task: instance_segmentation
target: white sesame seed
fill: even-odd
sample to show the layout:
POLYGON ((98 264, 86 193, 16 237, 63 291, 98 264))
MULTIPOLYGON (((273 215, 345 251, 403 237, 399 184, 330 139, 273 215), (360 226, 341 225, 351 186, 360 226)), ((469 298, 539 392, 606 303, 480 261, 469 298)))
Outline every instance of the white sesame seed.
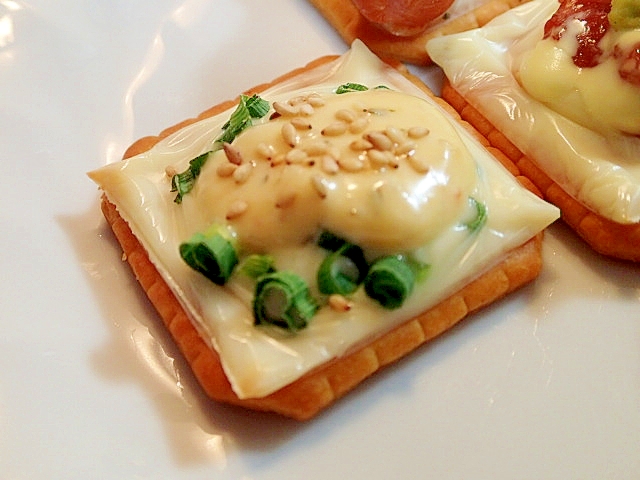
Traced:
POLYGON ((349 130, 350 132, 355 134, 363 132, 366 128, 369 122, 369 121, 368 117, 364 116, 360 116, 352 122, 351 122, 349 126, 349 130))
POLYGON ((298 130, 310 130, 312 127, 311 123, 306 119, 304 118, 299 117, 295 117, 291 119, 291 124, 298 130))
POLYGON ((414 170, 418 173, 427 173, 430 168, 428 162, 422 158, 418 157, 412 155, 407 157, 408 162, 414 170))
POLYGON ((420 126, 415 126, 410 128, 409 127, 408 133, 407 131, 409 137, 415 139, 421 138, 426 136, 431 132, 428 128, 420 126))
POLYGON ((416 150, 417 146, 415 142, 408 140, 407 140, 397 146, 395 150, 395 154, 398 155, 412 154, 416 150))
POLYGON ((284 164, 286 159, 285 158, 286 155, 283 153, 277 153, 271 160, 271 166, 273 167, 284 164))
POLYGON ((223 149, 226 156, 229 162, 236 165, 241 165, 243 162, 242 156, 239 150, 230 144, 225 142, 223 145, 223 149))
POLYGON ((302 103, 306 103, 307 101, 307 97, 302 95, 300 95, 289 99, 288 104, 293 106, 294 105, 298 105, 302 103))
POLYGON ((336 110, 335 117, 336 119, 341 120, 345 122, 350 123, 356 120, 356 116, 355 112, 349 109, 341 109, 337 111, 336 110))
POLYGON ((373 144, 367 140, 363 138, 359 138, 351 142, 349 146, 351 150, 352 150, 356 152, 360 152, 371 149, 373 148, 373 144))
POLYGON ((311 177, 312 184, 314 188, 318 194, 321 198, 326 198, 329 188, 327 181, 320 175, 316 174, 311 177))
POLYGON ((392 126, 387 126, 389 127, 385 128, 384 133, 393 143, 398 144, 404 142, 405 138, 401 131, 398 129, 392 126))
POLYGON ((371 143, 372 143, 375 148, 385 151, 389 151, 393 149, 393 143, 384 133, 377 131, 373 131, 365 134, 364 138, 371 143))
POLYGON ((282 127, 281 134, 284 140, 289 146, 293 147, 297 145, 299 141, 299 137, 293 124, 287 121, 282 127))
POLYGON ((323 129, 322 128, 321 134, 325 136, 338 136, 344 134, 347 130, 348 126, 345 122, 341 121, 337 121, 332 123, 328 125, 323 129))
POLYGON ((230 205, 226 215, 226 219, 229 220, 236 218, 245 213, 248 207, 247 201, 240 200, 236 200, 230 205))
POLYGON ((348 172, 356 172, 362 170, 364 167, 364 162, 359 158, 351 156, 347 156, 338 160, 338 165, 344 170, 348 172))
POLYGON ((311 105, 314 107, 321 107, 325 105, 326 104, 325 99, 320 96, 320 95, 316 93, 312 93, 307 96, 306 101, 311 105))
POLYGON ((216 170, 216 173, 221 177, 228 177, 232 175, 238 167, 237 165, 228 162, 224 162, 219 164, 216 170))
POLYGON ((288 152, 285 156, 285 162, 292 164, 296 164, 301 163, 307 160, 308 156, 306 152, 299 148, 294 148, 288 152))
POLYGON ((265 143, 259 143, 257 147, 257 151, 260 156, 267 160, 271 160, 275 154, 275 148, 271 145, 269 145, 265 143))
POLYGON ((311 156, 315 156, 322 155, 328 152, 329 146, 326 142, 321 140, 316 140, 318 141, 313 141, 305 143, 301 147, 307 154, 311 156))
POLYGON ((326 173, 331 174, 336 174, 339 170, 339 166, 337 162, 331 155, 326 155, 321 158, 321 169, 326 173))
POLYGON ((286 208, 292 205, 296 199, 297 195, 295 192, 287 192, 289 193, 284 193, 280 195, 276 202, 276 208, 286 208))
POLYGON ((394 155, 388 151, 383 151, 372 149, 367 152, 368 157, 374 167, 380 167, 390 165, 394 159, 394 155))
POLYGON ((304 103, 300 105, 299 110, 300 114, 304 115, 305 116, 310 116, 314 114, 315 113, 315 109, 314 108, 311 104, 307 103, 304 103))
POLYGON ((250 163, 244 163, 236 168, 234 172, 233 171, 233 176, 234 180, 238 183, 244 183, 249 177, 252 171, 253 165, 250 163))
POLYGON ((339 294, 333 294, 329 296, 328 301, 329 306, 335 311, 340 312, 344 312, 349 311, 352 307, 351 302, 345 297, 339 294))
POLYGON ((296 106, 293 106, 287 103, 279 102, 274 102, 273 105, 274 110, 279 114, 283 116, 294 116, 298 114, 300 109, 296 106))

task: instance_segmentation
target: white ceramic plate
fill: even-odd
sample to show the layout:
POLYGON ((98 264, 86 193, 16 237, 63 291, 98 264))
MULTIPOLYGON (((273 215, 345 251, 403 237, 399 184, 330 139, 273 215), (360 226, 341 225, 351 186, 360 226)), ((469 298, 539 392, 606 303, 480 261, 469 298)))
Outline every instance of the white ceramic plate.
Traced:
MULTIPOLYGON (((558 223, 546 235, 544 271, 538 281, 478 315, 364 385, 314 421, 306 424, 214 404, 204 398, 125 264, 99 210, 98 192, 84 172, 119 159, 127 145, 138 137, 151 134, 319 56, 346 51, 345 45, 306 1, 158 0, 153 2, 57 0, 0 0, 0 158, 3 178, 0 199, 0 477, 4 479, 202 479, 362 478, 489 479, 635 479, 640 471, 640 268, 599 258, 558 223)), ((435 68, 417 72, 435 86, 440 75, 435 68)))

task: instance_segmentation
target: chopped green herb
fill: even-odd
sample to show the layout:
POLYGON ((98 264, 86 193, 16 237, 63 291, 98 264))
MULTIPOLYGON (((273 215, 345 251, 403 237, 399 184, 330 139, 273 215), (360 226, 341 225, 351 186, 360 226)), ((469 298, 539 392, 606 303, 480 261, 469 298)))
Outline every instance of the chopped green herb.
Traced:
POLYGON ((190 267, 199 272, 218 285, 224 285, 232 273, 238 261, 234 239, 225 228, 215 225, 203 233, 199 232, 194 234, 188 241, 182 243, 179 247, 179 252, 182 258, 190 267))
POLYGON ((196 180, 200 173, 202 167, 211 153, 221 149, 224 143, 230 143, 245 129, 253 124, 253 119, 258 119, 264 117, 268 112, 270 108, 269 102, 254 94, 253 96, 241 95, 239 103, 227 122, 222 127, 223 132, 215 141, 211 150, 195 158, 189 162, 189 167, 183 172, 177 174, 172 177, 172 192, 178 192, 174 200, 177 203, 181 203, 184 195, 190 192, 193 188, 196 180))
POLYGON ((253 305, 255 325, 270 324, 295 332, 306 327, 309 321, 317 311, 318 305, 311 295, 306 282, 294 273, 286 271, 281 271, 264 275, 258 279, 253 305))
POLYGON ((469 196, 469 202, 471 206, 475 208, 475 215, 473 219, 469 221, 464 223, 464 226, 472 232, 479 230, 487 221, 487 209, 485 205, 474 198, 469 196))
POLYGON ((415 278, 414 272, 405 257, 401 255, 391 255, 382 257, 374 262, 370 267, 369 272, 364 281, 364 285, 367 295, 381 304, 384 308, 391 309, 399 308, 410 294, 413 289, 415 278))
POLYGON ((183 195, 191 191, 194 185, 196 179, 199 175, 202 167, 210 155, 214 151, 209 151, 193 159, 189 163, 189 167, 184 171, 173 176, 171 182, 172 185, 171 192, 178 192, 174 200, 177 203, 181 203, 183 195))
POLYGON ((270 108, 269 103, 254 93, 254 96, 241 95, 239 103, 235 110, 231 115, 230 119, 222 126, 223 134, 215 141, 221 145, 224 143, 231 143, 243 130, 252 125, 252 120, 261 118, 267 114, 270 108))
POLYGON ((356 83, 347 83, 340 85, 336 90, 335 94, 340 94, 359 91, 364 91, 368 90, 368 87, 364 85, 356 83))
POLYGON ((243 260, 239 268, 242 273, 254 279, 257 279, 263 275, 275 272, 274 262, 274 258, 269 255, 251 254, 243 260))
MULTIPOLYGON (((346 83, 341 85, 337 88, 335 93, 338 94, 349 93, 351 92, 366 91, 370 89, 367 86, 357 83, 346 83)), ((373 88, 376 89, 388 89, 390 88, 384 85, 379 85, 373 88)))

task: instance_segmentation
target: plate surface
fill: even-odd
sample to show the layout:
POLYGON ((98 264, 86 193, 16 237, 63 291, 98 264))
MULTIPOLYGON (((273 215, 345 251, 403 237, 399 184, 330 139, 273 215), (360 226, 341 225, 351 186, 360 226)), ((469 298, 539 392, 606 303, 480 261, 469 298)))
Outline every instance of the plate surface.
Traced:
MULTIPOLYGON (((156 133, 242 91, 325 54, 344 52, 347 47, 310 5, 303 1, 161 0, 153 2, 56 0, 0 0, 0 152, 5 184, 0 191, 0 305, 0 477, 9 479, 164 478, 180 479, 385 478, 468 479, 636 479, 640 470, 640 267, 606 260, 592 253, 560 223, 550 228, 545 241, 545 268, 538 281, 479 314, 371 380, 314 421, 305 424, 211 403, 204 397, 133 278, 99 210, 99 193, 84 172, 118 159, 133 139, 156 133)), ((435 88, 441 73, 434 68, 415 71, 435 88)))

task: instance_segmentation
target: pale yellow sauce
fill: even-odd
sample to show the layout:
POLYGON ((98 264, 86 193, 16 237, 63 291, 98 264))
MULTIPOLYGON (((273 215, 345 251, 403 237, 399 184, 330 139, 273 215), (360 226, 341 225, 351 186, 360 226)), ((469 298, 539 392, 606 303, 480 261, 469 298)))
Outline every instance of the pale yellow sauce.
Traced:
POLYGON ((304 117, 312 126, 296 131, 296 148, 289 147, 281 133, 283 126, 291 123, 291 118, 284 116, 248 129, 233 144, 250 172, 245 180, 239 182, 233 175, 221 177, 217 168, 229 162, 224 151, 218 151, 207 163, 193 192, 184 199, 182 209, 197 210, 211 222, 223 222, 228 212, 236 202, 246 202, 246 211, 230 221, 241 244, 250 250, 269 251, 281 246, 305 244, 321 229, 329 230, 366 248, 390 253, 414 249, 424 244, 458 219, 476 182, 475 164, 449 123, 429 121, 437 111, 429 103, 394 91, 381 89, 321 97, 326 104, 316 108, 312 117, 304 117), (382 133, 390 126, 400 138, 400 146, 412 147, 405 153, 392 156, 391 163, 377 163, 372 151, 392 153, 399 146, 396 141, 392 150, 364 149, 351 145, 364 140, 371 132, 382 133), (340 134, 322 135, 323 128, 337 124, 336 113, 347 111, 366 120, 366 128, 351 134, 346 121, 341 125, 348 130, 340 134), (405 133, 417 125, 429 125, 429 133, 414 139, 405 133), (271 162, 257 148, 261 143, 273 149, 271 162), (324 161, 336 163, 340 173, 322 167, 324 161), (301 159, 292 154, 292 150, 303 153, 301 159))

